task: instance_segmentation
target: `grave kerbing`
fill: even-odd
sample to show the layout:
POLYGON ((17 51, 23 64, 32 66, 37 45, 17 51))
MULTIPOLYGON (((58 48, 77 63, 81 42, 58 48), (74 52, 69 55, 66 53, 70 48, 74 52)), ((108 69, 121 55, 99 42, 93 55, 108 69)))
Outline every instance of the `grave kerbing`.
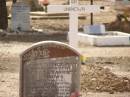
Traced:
POLYGON ((21 60, 20 79, 20 97, 68 97, 74 92, 79 92, 80 88, 80 64, 81 66, 80 56, 81 56, 79 52, 70 46, 66 44, 58 42, 52 41, 49 41, 45 42, 41 42, 36 44, 32 46, 26 50, 21 54, 21 60))

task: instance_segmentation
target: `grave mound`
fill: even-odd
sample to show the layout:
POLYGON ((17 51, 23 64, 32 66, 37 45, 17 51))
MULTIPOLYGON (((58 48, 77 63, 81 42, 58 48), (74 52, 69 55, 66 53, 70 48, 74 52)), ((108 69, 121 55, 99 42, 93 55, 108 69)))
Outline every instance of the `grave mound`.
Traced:
POLYGON ((107 92, 111 93, 118 92, 130 92, 130 79, 129 79, 126 77, 119 77, 115 74, 111 72, 108 68, 104 68, 99 66, 91 65, 84 65, 86 66, 82 66, 81 79, 81 91, 86 92, 92 91, 95 92, 107 92))

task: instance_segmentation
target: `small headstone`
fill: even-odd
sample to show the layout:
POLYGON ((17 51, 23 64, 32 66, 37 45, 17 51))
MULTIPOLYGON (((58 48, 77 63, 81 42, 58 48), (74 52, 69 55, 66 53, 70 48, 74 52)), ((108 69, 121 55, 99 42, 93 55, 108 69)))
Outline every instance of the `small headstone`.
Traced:
POLYGON ((84 26, 84 28, 83 28, 85 33, 87 34, 96 35, 103 35, 107 34, 105 30, 105 26, 102 24, 96 24, 94 25, 84 26))
POLYGON ((18 3, 13 4, 12 9, 12 30, 15 31, 29 31, 30 29, 30 7, 26 4, 22 2, 18 2, 18 3))
POLYGON ((70 97, 71 94, 75 92, 79 92, 80 86, 80 63, 81 65, 80 59, 80 55, 76 50, 69 46, 65 44, 58 42, 50 41, 48 42, 41 42, 34 45, 23 52, 21 56, 21 70, 20 74, 21 78, 20 83, 20 97, 70 97))

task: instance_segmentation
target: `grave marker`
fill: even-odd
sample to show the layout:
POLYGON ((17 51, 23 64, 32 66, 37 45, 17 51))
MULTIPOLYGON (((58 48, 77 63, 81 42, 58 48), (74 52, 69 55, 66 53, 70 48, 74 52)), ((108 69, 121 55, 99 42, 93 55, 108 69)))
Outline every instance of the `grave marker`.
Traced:
POLYGON ((51 13, 69 13, 69 18, 70 16, 69 23, 69 30, 68 34, 69 40, 69 44, 74 47, 77 47, 78 45, 78 34, 77 36, 78 32, 78 14, 81 13, 95 13, 100 12, 100 9, 104 7, 96 5, 78 5, 78 0, 69 0, 70 4, 71 5, 49 5, 48 8, 48 12, 51 13))
POLYGON ((70 93, 79 92, 80 88, 80 63, 81 65, 80 58, 80 54, 74 49, 66 44, 58 42, 50 41, 46 42, 41 42, 34 45, 23 52, 21 56, 20 83, 20 97, 68 97, 72 94, 70 93))
POLYGON ((95 24, 93 25, 88 25, 84 26, 84 31, 86 34, 95 35, 104 35, 108 33, 105 31, 105 25, 101 24, 95 24))
POLYGON ((18 3, 13 4, 12 9, 12 30, 15 31, 29 31, 30 29, 30 16, 29 11, 30 13, 30 7, 26 4, 22 2, 18 2, 18 3))

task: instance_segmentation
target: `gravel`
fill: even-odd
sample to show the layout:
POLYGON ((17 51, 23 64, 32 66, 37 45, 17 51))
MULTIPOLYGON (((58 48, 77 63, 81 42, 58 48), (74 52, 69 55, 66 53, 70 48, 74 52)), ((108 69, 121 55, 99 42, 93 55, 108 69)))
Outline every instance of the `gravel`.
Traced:
POLYGON ((99 66, 93 65, 84 65, 83 67, 82 65, 81 80, 81 91, 86 92, 92 91, 95 92, 108 92, 112 94, 115 92, 130 92, 130 79, 129 79, 126 77, 119 77, 115 74, 111 72, 108 68, 104 68, 99 66))

